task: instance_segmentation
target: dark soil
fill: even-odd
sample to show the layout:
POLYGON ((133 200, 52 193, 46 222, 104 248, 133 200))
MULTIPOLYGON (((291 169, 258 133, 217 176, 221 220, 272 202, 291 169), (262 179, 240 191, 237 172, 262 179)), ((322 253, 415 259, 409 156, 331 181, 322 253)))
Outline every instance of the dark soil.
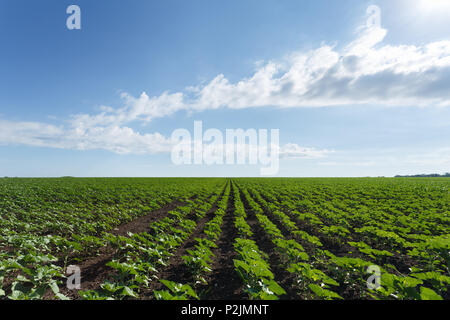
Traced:
MULTIPOLYGON (((73 264, 78 266, 81 270, 81 290, 87 290, 98 289, 102 283, 114 274, 114 270, 105 265, 111 261, 114 255, 114 250, 108 246, 100 249, 98 255, 80 262, 68 263, 68 265, 73 264)), ((134 233, 140 233, 148 231, 149 225, 153 222, 162 219, 167 216, 170 211, 184 204, 182 201, 175 201, 163 207, 144 216, 138 218, 130 222, 119 226, 110 232, 115 235, 127 236, 129 232, 134 233)), ((61 293, 73 299, 80 299, 80 297, 77 290, 69 290, 64 285, 61 289, 61 293)), ((50 292, 48 296, 52 296, 50 292)))
POLYGON ((207 280, 209 284, 208 289, 210 290, 205 293, 204 299, 211 300, 241 300, 247 297, 242 291, 242 282, 236 273, 233 260, 236 258, 236 253, 233 245, 234 241, 238 236, 236 228, 234 226, 234 193, 232 189, 236 187, 233 183, 228 202, 226 213, 223 219, 222 233, 217 243, 218 247, 213 251, 215 258, 212 264, 212 273, 207 280))
POLYGON ((297 297, 297 292, 293 288, 293 275, 286 270, 285 266, 283 267, 276 249, 272 242, 268 237, 267 234, 260 225, 255 215, 252 211, 241 190, 240 192, 241 199, 248 216, 247 222, 250 226, 254 234, 253 239, 256 243, 261 251, 265 252, 270 257, 268 261, 271 267, 271 270, 274 275, 275 281, 285 290, 287 294, 280 297, 281 300, 296 299, 297 297))
MULTIPOLYGON (((277 283, 288 293, 279 298, 283 300, 294 299, 305 299, 296 288, 293 275, 286 270, 286 266, 273 243, 261 226, 239 187, 230 181, 231 185, 231 190, 222 224, 222 233, 216 243, 218 247, 213 250, 212 272, 204 276, 209 284, 193 286, 202 300, 245 300, 249 298, 243 291, 243 284, 235 270, 234 261, 237 257, 233 244, 238 235, 237 231, 234 225, 234 189, 238 188, 244 208, 248 215, 247 222, 250 226, 254 234, 252 238, 256 243, 261 251, 267 254, 269 263, 277 283)), ((167 265, 157 275, 159 279, 165 279, 179 283, 193 283, 192 277, 182 258, 189 249, 193 249, 197 243, 194 239, 202 236, 205 226, 214 216, 218 202, 224 195, 225 187, 216 202, 203 218, 199 219, 196 228, 192 234, 174 253, 167 265)), ((68 263, 80 266, 82 279, 81 284, 83 290, 91 290, 98 289, 106 280, 115 275, 115 270, 105 265, 114 258, 115 250, 108 246, 100 249, 97 256, 88 258, 79 263, 73 260, 68 263)), ((319 228, 308 221, 300 221, 287 211, 283 210, 295 223, 299 229, 319 238, 323 244, 323 248, 338 256, 366 258, 359 251, 340 239, 322 234, 319 228)), ((180 201, 175 201, 165 206, 130 222, 119 226, 110 232, 115 235, 126 236, 130 233, 138 233, 149 232, 149 225, 167 216, 168 212, 185 204, 180 201)), ((364 290, 363 286, 355 281, 354 285, 331 288, 337 293, 346 299, 358 299, 364 290)), ((405 255, 397 254, 393 257, 386 258, 386 262, 395 265, 400 272, 407 273, 409 268, 415 264, 413 260, 405 255)), ((164 284, 156 280, 141 294, 140 299, 153 299, 153 290, 165 290, 164 284)), ((262 207, 264 212, 279 229, 287 239, 294 239, 289 231, 269 212, 262 207)), ((77 290, 68 290, 65 285, 60 287, 61 293, 75 300, 81 299, 77 290)), ((317 248, 308 242, 299 240, 308 254, 313 255, 317 248)), ((323 265, 316 265, 315 267, 327 274, 331 272, 323 265)), ((53 295, 50 290, 44 298, 52 299, 53 295)), ((352 234, 352 238, 357 242, 360 235, 352 234)), ((444 298, 449 299, 450 290, 444 298)), ((12 248, 0 248, 5 251, 12 248)), ((250 193, 251 197, 256 201, 255 197, 250 193)), ((59 265, 64 264, 60 260, 59 265)), ((261 194, 264 199, 269 200, 261 194)))
POLYGON ((127 236, 129 232, 136 234, 148 231, 149 225, 153 222, 162 219, 167 216, 169 211, 171 211, 180 206, 184 205, 184 203, 180 201, 175 201, 157 210, 152 212, 149 214, 138 218, 128 223, 119 226, 111 231, 111 233, 117 236, 127 236))
MULTIPOLYGON (((245 299, 246 295, 242 293, 242 282, 235 271, 233 260, 236 256, 233 245, 234 239, 238 236, 234 226, 234 202, 233 191, 231 191, 228 201, 226 212, 223 218, 222 231, 221 235, 216 243, 218 247, 212 250, 214 256, 211 265, 212 272, 204 277, 208 284, 204 285, 200 284, 195 286, 196 291, 202 300, 238 300, 245 299)), ((205 224, 214 218, 214 213, 217 208, 217 202, 199 223, 195 231, 182 247, 179 248, 170 261, 167 268, 157 275, 162 279, 165 279, 179 283, 194 283, 193 279, 181 257, 187 253, 186 250, 194 248, 196 243, 195 238, 200 237, 203 233, 205 224)), ((158 290, 165 289, 163 285, 159 282, 155 282, 148 291, 146 298, 150 298, 153 290, 158 290)))
MULTIPOLYGON (((167 267, 158 272, 158 278, 180 283, 187 283, 192 282, 192 279, 182 257, 187 254, 187 249, 194 249, 197 242, 195 239, 200 237, 203 233, 206 222, 207 223, 214 218, 214 214, 217 209, 217 205, 226 190, 224 188, 223 192, 203 218, 198 221, 196 228, 189 238, 176 250, 169 260, 167 267)), ((165 289, 164 285, 158 281, 153 281, 141 296, 144 299, 150 299, 154 290, 160 290, 165 289)))

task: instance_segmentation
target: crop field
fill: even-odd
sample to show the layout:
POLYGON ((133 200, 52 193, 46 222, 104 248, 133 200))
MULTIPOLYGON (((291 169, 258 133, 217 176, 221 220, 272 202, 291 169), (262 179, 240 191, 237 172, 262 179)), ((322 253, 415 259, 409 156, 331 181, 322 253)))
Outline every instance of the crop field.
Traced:
POLYGON ((242 178, 68 178, 53 179, 0 178, 0 299, 91 300, 118 299, 167 300, 180 299, 220 300, 224 299, 249 300, 352 300, 356 299, 425 300, 450 299, 450 178, 362 178, 358 179, 242 178))

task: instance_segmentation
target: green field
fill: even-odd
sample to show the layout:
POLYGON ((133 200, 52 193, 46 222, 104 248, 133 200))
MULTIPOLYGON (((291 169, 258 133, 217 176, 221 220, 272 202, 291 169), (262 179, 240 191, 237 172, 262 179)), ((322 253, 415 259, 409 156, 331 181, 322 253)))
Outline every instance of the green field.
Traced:
POLYGON ((0 299, 249 299, 293 299, 300 300, 323 299, 450 299, 450 178, 360 178, 356 179, 309 178, 235 178, 70 178, 48 179, 0 178, 0 299), (81 289, 67 288, 67 284, 74 279, 71 273, 66 273, 68 266, 77 266, 81 272, 81 289))

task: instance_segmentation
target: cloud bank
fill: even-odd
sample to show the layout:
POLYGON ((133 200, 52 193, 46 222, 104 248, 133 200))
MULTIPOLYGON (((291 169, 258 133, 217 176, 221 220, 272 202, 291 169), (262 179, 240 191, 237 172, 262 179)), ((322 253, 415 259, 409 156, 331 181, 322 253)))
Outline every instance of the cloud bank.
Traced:
POLYGON ((324 45, 312 51, 292 53, 280 61, 271 61, 262 65, 251 77, 232 83, 221 73, 207 84, 188 88, 183 92, 170 93, 166 92, 159 96, 149 96, 144 92, 138 98, 125 93, 121 95, 125 102, 125 107, 117 109, 107 108, 102 113, 95 115, 75 115, 72 122, 85 125, 102 125, 119 124, 134 121, 147 121, 168 116, 182 110, 193 111, 215 110, 221 108, 238 109, 264 107, 286 108, 321 107, 370 104, 396 106, 450 106, 450 41, 434 42, 418 46, 414 45, 392 45, 382 44, 388 30, 375 26, 362 28, 357 39, 338 50, 335 46, 324 45))
MULTIPOLYGON (((130 127, 133 122, 147 123, 159 118, 167 117, 180 111, 195 112, 224 108, 237 109, 267 107, 284 108, 321 107, 358 105, 417 106, 450 106, 450 41, 435 42, 419 45, 389 45, 383 43, 388 31, 379 26, 361 28, 355 40, 339 49, 335 46, 325 45, 307 52, 294 52, 279 60, 263 63, 254 74, 235 83, 230 82, 222 73, 206 84, 187 88, 182 92, 166 92, 158 96, 149 96, 144 92, 138 98, 123 92, 124 106, 119 108, 103 107, 101 113, 72 115, 65 124, 58 126, 42 123, 0 121, 0 144, 19 144, 33 146, 85 150, 100 149, 122 154, 168 153, 172 145, 170 139, 159 133, 137 133, 130 127)), ((282 147, 282 155, 286 157, 320 158, 328 152, 312 148, 304 148, 291 143, 282 147)))

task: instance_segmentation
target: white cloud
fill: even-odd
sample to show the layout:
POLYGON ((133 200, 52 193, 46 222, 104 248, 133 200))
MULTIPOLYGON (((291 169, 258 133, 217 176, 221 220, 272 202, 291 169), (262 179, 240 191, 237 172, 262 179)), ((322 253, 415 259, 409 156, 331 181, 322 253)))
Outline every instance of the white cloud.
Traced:
MULTIPOLYGON (((146 123, 158 118, 167 117, 179 111, 198 112, 222 108, 239 109, 271 106, 281 108, 317 107, 362 104, 440 106, 450 106, 450 40, 418 45, 391 45, 383 44, 387 31, 379 27, 361 28, 359 36, 352 42, 339 49, 335 46, 325 45, 307 52, 293 52, 283 59, 259 64, 254 74, 235 83, 230 82, 222 73, 206 84, 187 88, 184 92, 166 92, 158 96, 150 96, 144 92, 138 98, 126 93, 121 95, 125 105, 120 108, 102 107, 99 114, 79 114, 71 116, 66 127, 34 122, 0 122, 0 144, 11 143, 83 150, 102 149, 122 154, 131 153, 139 154, 168 152, 172 146, 170 140, 159 133, 139 133, 130 128, 130 123, 137 121, 146 123)), ((330 150, 318 150, 289 144, 281 147, 280 156, 287 157, 319 158, 329 154, 330 150)))
POLYGON ((214 110, 220 108, 238 109, 270 106, 283 108, 292 107, 315 107, 370 104, 398 106, 425 106, 429 105, 450 106, 450 41, 442 41, 419 45, 394 45, 382 44, 388 31, 379 27, 363 27, 356 39, 339 50, 335 46, 325 45, 307 52, 293 52, 280 61, 272 61, 261 64, 253 75, 232 84, 222 73, 206 84, 190 87, 183 92, 170 93, 166 92, 159 96, 148 96, 145 92, 137 98, 127 94, 122 95, 126 106, 118 109, 105 108, 102 113, 95 115, 75 115, 72 121, 83 126, 121 124, 138 120, 147 122, 159 118, 169 116, 181 110, 194 111, 214 110))
POLYGON ((106 127, 97 126, 82 130, 79 127, 74 130, 69 130, 65 139, 65 147, 80 150, 90 150, 99 149, 111 151, 120 154, 151 154, 169 152, 172 146, 171 140, 158 133, 150 133, 142 134, 135 132, 132 128, 113 125, 106 127))
MULTIPOLYGON (((128 127, 120 127, 116 125, 105 126, 77 127, 65 128, 43 123, 33 122, 15 122, 0 120, 0 145, 23 145, 37 147, 42 147, 79 150, 105 150, 120 154, 166 154, 170 153, 175 143, 169 138, 159 133, 151 133, 141 134, 128 127)), ((321 150, 313 148, 303 148, 296 144, 290 143, 275 149, 279 154, 281 158, 296 158, 315 159, 324 157, 332 151, 326 150, 321 150)), ((236 145, 238 152, 245 152, 251 148, 258 148, 258 146, 254 146, 247 144, 240 144, 236 145)), ((218 148, 227 148, 230 146, 224 145, 219 145, 218 148)))
POLYGON ((16 122, 0 120, 0 145, 20 145, 66 149, 85 150, 91 150, 98 149, 111 151, 120 154, 141 154, 170 152, 172 143, 169 139, 158 133, 146 134, 139 134, 132 129, 127 127, 112 126, 104 127, 99 126, 82 129, 80 127, 76 128, 66 128, 43 123, 33 122, 16 122))
POLYGON ((48 124, 35 122, 15 122, 0 120, 0 145, 13 144, 18 144, 38 146, 46 146, 58 148, 58 147, 62 147, 61 140, 64 134, 64 128, 48 124))

